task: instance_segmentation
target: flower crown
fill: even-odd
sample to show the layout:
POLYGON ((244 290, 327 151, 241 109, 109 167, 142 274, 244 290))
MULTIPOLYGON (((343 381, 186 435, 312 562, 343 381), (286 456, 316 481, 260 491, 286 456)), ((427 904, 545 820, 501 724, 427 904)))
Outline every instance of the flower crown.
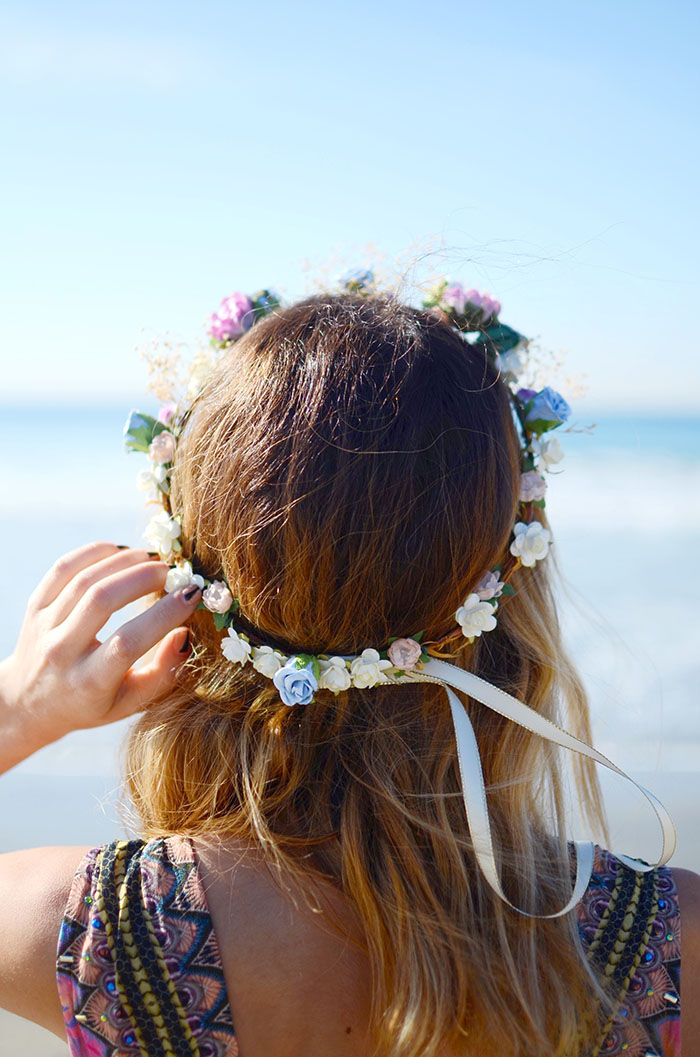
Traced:
MULTIPOLYGON (((469 643, 497 626, 497 612, 501 599, 514 593, 509 580, 519 566, 532 567, 547 556, 552 542, 550 531, 536 518, 535 511, 545 507, 546 480, 543 475, 563 459, 559 439, 548 435, 570 417, 570 406, 558 392, 548 386, 538 391, 518 387, 517 379, 527 362, 529 339, 499 321, 501 304, 490 297, 442 279, 423 300, 422 307, 453 325, 473 348, 482 350, 494 363, 508 387, 519 429, 522 456, 518 516, 512 532, 508 555, 503 564, 486 571, 455 613, 456 626, 436 641, 423 642, 424 632, 395 638, 379 649, 370 647, 353 656, 299 653, 288 655, 236 627, 240 604, 224 579, 210 581, 195 572, 190 562, 181 559, 180 518, 171 514, 169 482, 178 442, 185 420, 185 410, 172 403, 161 408, 157 418, 134 411, 129 415, 124 432, 126 450, 147 453, 152 465, 138 474, 139 487, 164 508, 150 520, 143 536, 170 566, 165 585, 167 593, 193 584, 203 589, 200 607, 211 612, 217 630, 223 633, 221 649, 227 660, 242 667, 250 663, 258 673, 273 680, 285 705, 310 704, 317 690, 327 690, 337 694, 352 687, 363 688, 400 681, 421 670, 431 657, 452 656, 444 648, 457 639, 465 638, 469 643)), ((222 300, 217 311, 209 316, 207 330, 214 349, 227 349, 260 318, 280 308, 280 299, 268 289, 251 296, 235 292, 222 300)), ((338 280, 346 292, 371 297, 375 291, 373 272, 356 268, 338 280)))

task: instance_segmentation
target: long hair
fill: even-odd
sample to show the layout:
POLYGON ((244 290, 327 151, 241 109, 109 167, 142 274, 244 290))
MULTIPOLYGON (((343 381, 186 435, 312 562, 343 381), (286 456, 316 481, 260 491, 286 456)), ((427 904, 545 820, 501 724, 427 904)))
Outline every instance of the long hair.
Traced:
MULTIPOLYGON (((286 652, 352 654, 403 635, 441 636, 454 625, 456 609, 485 572, 504 559, 518 504, 520 449, 507 389, 489 361, 442 320, 389 299, 347 296, 311 298, 260 321, 230 349, 193 408, 178 447, 172 482, 172 508, 182 521, 183 554, 208 578, 224 577, 241 603, 241 619, 286 652)), ((197 613, 192 623, 194 652, 175 691, 146 712, 131 732, 127 755, 128 787, 145 836, 176 834, 244 839, 260 848, 280 878, 294 878, 310 888, 330 880, 355 910, 372 973, 372 1027, 379 1052, 391 1057, 435 1057, 449 1047, 454 1054, 575 1055, 585 1052, 598 1024, 596 987, 585 967, 573 919, 531 920, 510 910, 489 888, 475 863, 462 801, 450 715, 443 689, 430 683, 320 692, 307 708, 285 708, 269 679, 224 660, 210 614, 197 613)), ((541 914, 557 909, 569 896, 572 870, 564 831, 564 785, 556 752, 544 742, 469 699, 464 699, 480 747, 497 852, 506 890, 515 904, 541 914)), ((583 689, 562 647, 546 562, 513 575, 514 595, 501 604, 497 629, 456 651, 454 660, 589 740, 588 708, 583 689)), ((576 770, 578 798, 594 822, 603 823, 598 787, 590 768, 576 770)))

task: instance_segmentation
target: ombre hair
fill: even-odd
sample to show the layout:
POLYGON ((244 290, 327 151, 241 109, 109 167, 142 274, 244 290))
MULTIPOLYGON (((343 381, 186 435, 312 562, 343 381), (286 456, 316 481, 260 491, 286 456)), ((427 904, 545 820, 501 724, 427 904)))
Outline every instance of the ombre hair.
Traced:
MULTIPOLYGON (((172 482, 172 509, 182 522, 183 555, 209 579, 223 576, 241 603, 241 619, 284 652, 350 654, 423 630, 428 641, 452 628, 456 609, 486 571, 503 560, 519 502, 520 446, 507 388, 492 364, 444 321, 390 298, 314 297, 262 319, 229 350, 192 409, 178 447, 172 482)), ((586 967, 573 916, 537 921, 513 912, 489 888, 475 862, 464 812, 450 711, 442 688, 428 683, 319 693, 308 708, 286 708, 268 679, 226 661, 209 613, 196 613, 192 623, 194 653, 174 691, 139 718, 127 746, 127 784, 145 836, 233 837, 259 847, 279 880, 293 879, 312 893, 328 881, 344 894, 358 921, 372 976, 372 1028, 378 1052, 389 1057, 436 1057, 440 1054, 574 1057, 587 1051, 599 1027, 603 997, 586 967)), ((566 837, 564 784, 557 749, 465 697, 480 749, 498 858, 506 892, 516 905, 543 915, 560 907, 571 891, 571 865, 566 837)), ((588 706, 583 688, 563 649, 550 581, 552 559, 512 575, 514 593, 499 609, 498 629, 456 650, 453 660, 590 741, 588 706)), ((604 831, 599 789, 587 760, 574 770, 577 795, 590 821, 604 831)))

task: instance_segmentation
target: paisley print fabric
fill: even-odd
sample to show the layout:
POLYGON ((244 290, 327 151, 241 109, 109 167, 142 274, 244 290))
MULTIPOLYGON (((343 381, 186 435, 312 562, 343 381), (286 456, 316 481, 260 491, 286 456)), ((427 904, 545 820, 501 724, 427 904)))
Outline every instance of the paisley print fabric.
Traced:
MULTIPOLYGON (((238 1057, 239 1052, 226 991, 221 959, 193 849, 187 839, 171 838, 148 841, 117 842, 91 851, 83 858, 73 883, 60 932, 57 957, 57 980, 71 1057, 238 1057)), ((642 875, 628 869, 609 852, 597 848, 592 880, 577 910, 578 930, 587 959, 613 999, 614 1010, 591 1057, 680 1057, 680 921, 675 883, 668 867, 642 875)))

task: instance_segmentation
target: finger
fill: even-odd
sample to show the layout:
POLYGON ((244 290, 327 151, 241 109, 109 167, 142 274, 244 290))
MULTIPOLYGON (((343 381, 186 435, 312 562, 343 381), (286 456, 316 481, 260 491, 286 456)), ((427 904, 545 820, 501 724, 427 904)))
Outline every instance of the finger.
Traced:
POLYGON ((69 581, 83 569, 106 557, 114 554, 123 549, 112 543, 100 542, 94 542, 82 546, 60 557, 46 574, 32 593, 30 603, 35 609, 44 608, 53 602, 69 581))
POLYGON ((147 595, 161 591, 164 587, 168 569, 164 563, 147 561, 119 571, 101 579, 90 587, 70 614, 55 630, 53 634, 58 633, 69 653, 81 653, 94 644, 95 637, 110 617, 125 606, 147 595))
POLYGON ((52 627, 62 623, 78 606, 91 588, 118 572, 148 562, 155 560, 145 549, 126 548, 117 550, 112 554, 97 561, 76 573, 46 610, 47 615, 52 627))
POLYGON ((145 612, 128 621, 94 651, 86 661, 88 677, 94 681, 99 680, 106 686, 119 686, 133 664, 166 636, 190 617, 201 599, 201 591, 194 587, 186 587, 163 597, 145 612))
POLYGON ((181 627, 169 633, 157 647, 152 660, 141 668, 130 670, 123 680, 113 708, 107 716, 107 722, 113 722, 130 716, 145 709, 151 704, 165 696, 174 687, 179 669, 191 654, 189 630, 181 627))

